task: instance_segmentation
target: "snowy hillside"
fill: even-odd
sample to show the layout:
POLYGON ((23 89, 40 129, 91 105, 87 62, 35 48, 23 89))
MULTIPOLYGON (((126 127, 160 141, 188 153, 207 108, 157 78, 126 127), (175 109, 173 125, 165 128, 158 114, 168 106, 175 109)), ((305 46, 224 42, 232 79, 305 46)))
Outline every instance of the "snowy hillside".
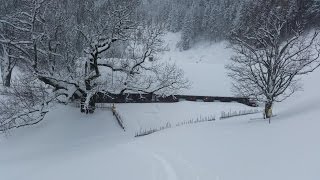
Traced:
MULTIPOLYGON (((132 133, 141 128, 151 128, 162 125, 167 122, 176 123, 200 116, 219 115, 221 111, 240 110, 248 108, 243 105, 235 103, 218 103, 184 102, 172 104, 127 104, 117 105, 117 109, 123 116, 127 129, 126 133, 119 127, 110 110, 99 110, 93 115, 80 114, 79 109, 67 106, 57 106, 40 124, 30 127, 20 129, 0 138, 0 180, 58 180, 86 180, 90 179, 99 180, 109 179, 126 180, 130 179, 151 180, 245 180, 282 180, 286 179, 295 180, 317 180, 320 176, 319 168, 320 156, 319 132, 320 124, 318 118, 320 114, 320 86, 314 84, 320 75, 320 69, 308 76, 303 77, 304 91, 299 92, 284 102, 275 106, 276 116, 270 125, 261 119, 261 114, 257 114, 207 122, 166 129, 144 137, 134 138, 132 133)), ((218 64, 221 70, 226 60, 215 59, 213 55, 208 55, 200 62, 196 62, 203 49, 199 49, 183 52, 167 52, 166 57, 178 57, 177 63, 184 60, 188 62, 185 68, 190 79, 196 80, 207 77, 217 77, 216 83, 223 83, 218 77, 224 77, 223 70, 217 71, 211 71, 210 67, 218 64), (198 68, 197 75, 192 76, 193 71, 187 71, 188 67, 191 69, 198 68), (209 68, 206 72, 204 67, 209 68)), ((207 89, 205 80, 189 91, 205 94, 211 92, 218 93, 227 87, 215 89, 213 85, 207 89)), ((224 47, 224 43, 207 46, 221 52, 224 47)))
POLYGON ((0 180, 320 180, 320 92, 320 0, 236 0, 70 0, 57 1, 51 0, 17 0, 0 0, 0 180))
POLYGON ((232 54, 232 50, 227 48, 227 43, 223 42, 210 44, 211 43, 199 43, 193 48, 189 50, 185 51, 180 51, 177 46, 180 40, 180 33, 168 33, 165 37, 165 42, 170 50, 163 53, 159 56, 163 60, 175 63, 184 70, 186 76, 192 84, 191 88, 182 92, 182 94, 190 95, 219 96, 233 96, 231 89, 231 84, 226 71, 224 67, 229 61, 232 54))

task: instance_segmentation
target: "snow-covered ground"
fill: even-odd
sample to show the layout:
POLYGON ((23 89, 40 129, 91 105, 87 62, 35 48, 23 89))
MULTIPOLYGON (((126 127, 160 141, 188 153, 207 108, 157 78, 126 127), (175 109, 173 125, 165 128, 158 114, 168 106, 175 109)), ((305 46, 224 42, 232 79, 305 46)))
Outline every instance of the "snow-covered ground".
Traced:
MULTIPOLYGON (((221 120, 214 121, 187 125, 163 130, 150 135, 136 138, 131 133, 141 127, 145 128, 163 125, 165 122, 177 123, 193 117, 219 114, 223 110, 243 110, 244 105, 233 103, 218 103, 184 102, 173 104, 158 104, 116 105, 123 118, 128 131, 124 132, 119 126, 109 110, 98 110, 95 114, 89 115, 81 114, 77 108, 66 106, 58 106, 46 117, 44 121, 37 125, 12 131, 7 137, 0 135, 0 180, 103 180, 107 179, 122 180, 236 180, 318 180, 320 176, 320 120, 320 85, 317 84, 320 73, 320 69, 310 75, 303 77, 304 91, 298 92, 284 102, 276 105, 275 110, 277 115, 270 124, 261 119, 261 114, 250 115, 221 120)), ((201 93, 215 88, 204 83, 190 90, 201 93)), ((208 71, 193 70, 208 81, 212 81, 208 71)), ((220 73, 213 71, 212 78, 219 77, 220 73)), ((218 50, 225 48, 223 44, 216 44, 218 50)), ((191 50, 180 55, 187 57, 191 50)), ((190 60, 190 69, 193 63, 196 69, 196 63, 190 60)), ((208 64, 199 62, 200 66, 209 66, 208 64)), ((180 57, 178 52, 171 56, 180 57)), ((225 88, 218 88, 217 93, 225 88)), ((219 62, 223 66, 224 62, 219 62)))
POLYGON ((237 103, 205 102, 197 102, 184 101, 176 103, 162 103, 140 104, 120 104, 116 105, 116 109, 121 116, 125 123, 124 125, 129 133, 134 135, 143 131, 148 130, 157 129, 161 127, 166 127, 168 123, 172 127, 176 127, 183 123, 199 121, 214 120, 212 119, 219 120, 222 112, 247 111, 254 110, 258 110, 261 108, 254 108, 241 104, 237 103))
POLYGON ((231 83, 227 75, 227 71, 225 70, 225 66, 229 61, 232 54, 232 50, 227 48, 227 42, 213 43, 215 44, 205 43, 200 43, 196 45, 192 49, 185 51, 181 51, 175 46, 179 43, 180 37, 179 33, 168 33, 165 37, 165 42, 170 50, 165 52, 160 55, 161 60, 170 62, 175 63, 184 70, 186 76, 192 84, 191 88, 183 91, 182 94, 190 95, 219 96, 233 96, 231 89, 231 83))
MULTIPOLYGON (((138 179, 145 180, 156 179, 160 180, 191 179, 247 180, 281 180, 285 179, 296 180, 315 180, 319 178, 320 146, 318 139, 320 134, 319 107, 315 102, 320 100, 318 95, 312 102, 304 101, 302 97, 299 103, 287 103, 279 107, 278 115, 270 125, 265 121, 252 119, 262 115, 252 115, 211 122, 188 125, 176 128, 167 129, 150 135, 138 138, 133 138, 131 133, 124 132, 119 127, 109 111, 101 110, 92 115, 80 114, 76 108, 60 106, 48 115, 45 121, 36 126, 18 130, 0 142, 0 167, 1 179, 8 180, 40 180, 73 179, 77 180, 96 179, 138 179)), ((163 118, 175 116, 174 114, 162 114, 163 118)), ((144 113, 148 113, 152 108, 145 107, 144 113)), ((306 89, 307 94, 311 92, 306 89)))

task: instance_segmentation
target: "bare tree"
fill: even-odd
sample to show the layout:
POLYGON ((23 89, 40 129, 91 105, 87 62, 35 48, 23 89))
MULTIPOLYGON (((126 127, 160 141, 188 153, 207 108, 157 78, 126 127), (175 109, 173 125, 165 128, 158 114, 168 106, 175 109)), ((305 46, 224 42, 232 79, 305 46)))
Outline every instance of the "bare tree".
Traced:
POLYGON ((171 95, 182 89, 189 88, 189 81, 184 76, 183 71, 173 64, 162 62, 157 57, 159 53, 165 51, 165 49, 162 38, 165 33, 165 24, 158 23, 145 26, 146 27, 138 27, 130 36, 123 50, 122 58, 109 58, 101 59, 98 65, 101 66, 101 69, 106 68, 112 73, 110 76, 113 80, 106 81, 104 89, 117 94, 123 94, 127 92, 148 93, 162 95, 171 95))
POLYGON ((26 82, 33 82, 33 86, 25 85, 26 80, 20 79, 14 86, 3 93, 5 97, 0 106, 0 131, 34 124, 41 121, 49 110, 50 103, 58 102, 69 103, 75 96, 84 99, 84 109, 88 111, 94 100, 93 96, 101 91, 111 92, 110 79, 110 74, 117 73, 117 87, 118 93, 131 92, 159 93, 174 92, 188 86, 188 81, 183 77, 183 72, 174 65, 158 62, 155 56, 163 50, 162 36, 164 32, 162 26, 146 26, 135 19, 135 14, 137 2, 129 0, 116 0, 108 1, 100 8, 88 9, 88 20, 71 28, 67 11, 56 12, 62 9, 60 4, 55 1, 47 0, 32 0, 32 3, 26 3, 18 13, 3 23, 9 24, 18 32, 19 36, 13 38, 9 36, 1 42, 5 45, 9 46, 16 51, 14 58, 20 60, 26 64, 26 71, 22 73, 31 79, 26 82), (84 40, 83 53, 79 54, 75 48, 70 48, 77 40, 78 36, 73 36, 75 32, 79 33, 84 40), (112 48, 118 49, 119 55, 111 53, 112 48), (35 89, 41 87, 41 93, 36 91, 30 94, 35 89), (15 108, 16 103, 22 105, 15 108))
MULTIPOLYGON (((14 46, 22 43, 24 42, 20 42, 16 41, 12 42, 13 39, 18 39, 20 34, 19 31, 26 30, 22 28, 24 27, 18 28, 17 29, 16 22, 17 13, 13 11, 13 6, 17 6, 17 2, 1 2, 0 9, 1 9, 0 16, 0 61, 1 75, 3 86, 8 87, 10 87, 11 83, 11 79, 13 68, 15 67, 16 63, 19 58, 19 53, 15 50, 14 46)), ((18 9, 19 7, 20 6, 16 7, 18 9)))
POLYGON ((0 62, 1 74, 2 82, 3 86, 8 87, 10 87, 11 83, 11 80, 12 72, 16 62, 11 56, 10 58, 10 49, 5 46, 7 45, 0 45, 1 50, 0 51, 1 53, 0 58, 0 62))
POLYGON ((245 96, 255 98, 260 101, 265 102, 265 112, 266 118, 270 118, 270 111, 274 102, 278 102, 284 100, 300 88, 298 81, 298 76, 311 72, 317 68, 320 64, 319 57, 320 52, 319 49, 319 32, 308 33, 304 32, 300 29, 288 29, 286 18, 278 13, 282 9, 277 9, 268 16, 263 19, 258 28, 253 29, 249 29, 245 32, 233 32, 231 39, 231 47, 237 54, 232 59, 232 63, 225 67, 230 70, 229 76, 234 80, 233 86, 238 94, 245 96), (284 39, 289 30, 292 35, 291 37, 284 39))
POLYGON ((40 83, 38 80, 31 76, 24 76, 18 81, 13 81, 11 88, 6 88, 1 91, 0 106, 0 131, 6 131, 13 128, 17 128, 29 125, 37 124, 39 122, 43 119, 47 112, 49 112, 50 102, 55 101, 55 97, 51 97, 47 87, 40 83))

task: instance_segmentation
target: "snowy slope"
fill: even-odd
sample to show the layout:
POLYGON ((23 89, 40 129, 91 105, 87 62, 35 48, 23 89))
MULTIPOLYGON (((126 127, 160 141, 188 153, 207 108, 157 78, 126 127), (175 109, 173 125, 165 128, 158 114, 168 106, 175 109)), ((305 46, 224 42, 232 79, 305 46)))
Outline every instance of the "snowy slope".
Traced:
POLYGON ((190 89, 182 91, 182 94, 190 95, 219 96, 233 96, 231 90, 231 85, 230 80, 224 67, 229 61, 232 54, 232 50, 227 48, 227 42, 222 42, 213 44, 207 43, 201 43, 196 45, 192 49, 185 51, 181 51, 176 47, 179 42, 180 38, 180 33, 168 33, 165 37, 165 44, 167 44, 169 50, 160 55, 160 58, 164 61, 175 63, 184 70, 186 76, 190 81, 192 85, 190 89))
POLYGON ((224 121, 219 121, 214 124, 199 124, 191 128, 187 127, 151 135, 140 140, 154 151, 163 153, 172 158, 178 158, 193 167, 191 168, 199 174, 200 179, 244 180, 281 180, 285 179, 296 180, 316 180, 320 178, 319 166, 320 158, 320 142, 319 144, 320 126, 319 118, 320 112, 320 94, 320 86, 315 83, 320 76, 320 69, 315 72, 303 78, 304 85, 304 91, 298 93, 286 101, 277 106, 277 116, 269 126, 265 121, 253 119, 258 115, 242 117, 224 121))
POLYGON ((246 111, 255 110, 259 110, 259 108, 255 108, 251 107, 241 104, 237 103, 205 102, 195 102, 184 101, 176 103, 162 103, 140 104, 117 104, 116 109, 123 119, 125 123, 124 125, 127 129, 128 133, 135 134, 145 130, 156 129, 162 127, 166 127, 168 123, 171 127, 175 127, 182 123, 192 121, 202 121, 207 119, 214 120, 212 119, 219 120, 222 112, 246 111))
MULTIPOLYGON (((99 111, 91 116, 87 116, 80 113, 78 108, 60 106, 50 112, 44 121, 37 125, 16 130, 5 137, 0 135, 0 169, 1 179, 5 180, 14 179, 34 179, 34 174, 38 174, 41 171, 45 171, 50 164, 55 165, 61 164, 65 161, 70 161, 82 156, 86 153, 91 152, 106 146, 112 147, 119 143, 123 142, 123 138, 126 141, 131 138, 126 136, 113 118, 111 112, 105 112, 99 111)), ((49 170, 54 171, 53 169, 49 170)))
MULTIPOLYGON (((14 131, 6 137, 0 136, 0 180, 86 180, 90 179, 99 180, 111 179, 120 180, 227 180, 318 180, 320 176, 319 166, 320 158, 320 145, 319 140, 320 130, 320 85, 317 84, 320 73, 320 69, 310 75, 303 77, 304 91, 298 92, 282 103, 276 104, 275 111, 277 115, 270 124, 260 118, 261 114, 233 118, 189 125, 163 130, 150 135, 134 139, 131 131, 141 127, 150 127, 167 122, 180 122, 186 118, 215 114, 224 109, 234 109, 243 110, 241 104, 205 103, 184 102, 168 105, 143 104, 134 106, 130 105, 117 105, 117 108, 123 116, 129 131, 125 132, 120 128, 108 110, 100 110, 92 115, 79 114, 79 109, 65 106, 59 106, 50 113, 43 122, 34 126, 14 131)), ((203 88, 203 93, 209 89, 202 85, 197 89, 191 89, 199 92, 203 88)), ((196 71, 200 76, 209 77, 206 71, 196 71)), ((185 51, 181 56, 189 57, 185 51)), ((224 45, 214 45, 222 49, 224 45)), ((190 60, 191 68, 194 62, 190 60)), ((172 56, 179 56, 178 52, 172 56)))
MULTIPOLYGON (((52 112, 46 121, 34 127, 20 130, 11 136, 0 144, 0 172, 3 179, 8 180, 21 179, 40 180, 44 179, 53 180, 60 179, 64 180, 109 179, 139 179, 143 180, 156 179, 161 180, 190 179, 257 180, 281 180, 285 179, 296 180, 304 179, 315 180, 320 176, 318 169, 320 146, 318 142, 320 123, 317 118, 320 114, 319 109, 312 109, 295 118, 286 115, 286 110, 298 107, 302 104, 291 105, 285 105, 271 125, 261 120, 249 120, 259 115, 254 115, 212 122, 189 125, 165 130, 140 138, 133 138, 122 131, 111 117, 110 111, 101 111, 91 117, 86 115, 79 115, 77 109, 61 107, 52 112)), ((302 106, 308 106, 308 100, 302 106)), ((300 115, 300 111, 293 115, 300 115)))

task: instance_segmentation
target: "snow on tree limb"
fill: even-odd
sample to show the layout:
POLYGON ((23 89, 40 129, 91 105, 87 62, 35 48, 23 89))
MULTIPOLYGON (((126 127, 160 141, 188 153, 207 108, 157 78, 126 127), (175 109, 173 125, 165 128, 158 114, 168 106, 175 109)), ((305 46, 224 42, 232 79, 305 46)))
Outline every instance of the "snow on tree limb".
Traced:
MULTIPOLYGON (((152 23, 147 25, 136 20, 135 14, 138 3, 128 0, 117 1, 113 0, 98 8, 79 9, 80 17, 75 21, 72 13, 62 7, 58 1, 34 0, 32 4, 21 4, 21 12, 15 13, 5 16, 0 23, 16 33, 11 34, 6 31, 0 32, 0 47, 8 47, 8 56, 0 58, 23 63, 24 69, 21 73, 32 80, 36 84, 25 86, 23 78, 19 80, 6 92, 5 99, 0 106, 3 110, 0 119, 0 129, 5 130, 34 124, 40 122, 49 110, 48 105, 58 102, 68 103, 75 98, 81 98, 83 102, 83 108, 89 110, 94 102, 94 97, 99 92, 110 92, 115 93, 136 92, 169 94, 188 87, 188 81, 184 78, 182 70, 175 65, 158 62, 156 55, 164 50, 162 41, 165 25, 152 23), (38 89, 33 86, 42 86, 42 94, 38 92, 30 93, 30 89, 38 89), (121 52, 114 55, 114 51, 121 52), (16 103, 20 105, 15 107, 16 103)), ((91 1, 86 5, 90 6, 94 5, 91 1)))
POLYGON ((296 91, 300 89, 297 76, 309 73, 313 71, 320 66, 319 35, 319 31, 315 31, 311 33, 303 32, 302 28, 288 30, 286 25, 289 21, 275 10, 270 16, 265 18, 260 27, 248 30, 247 32, 233 32, 231 39, 231 47, 237 54, 232 58, 232 62, 226 68, 230 70, 229 75, 235 82, 233 84, 235 91, 243 96, 251 97, 267 103, 269 109, 274 102, 281 101, 292 95, 296 91), (285 38, 284 33, 286 33, 291 30, 291 37, 285 38))

